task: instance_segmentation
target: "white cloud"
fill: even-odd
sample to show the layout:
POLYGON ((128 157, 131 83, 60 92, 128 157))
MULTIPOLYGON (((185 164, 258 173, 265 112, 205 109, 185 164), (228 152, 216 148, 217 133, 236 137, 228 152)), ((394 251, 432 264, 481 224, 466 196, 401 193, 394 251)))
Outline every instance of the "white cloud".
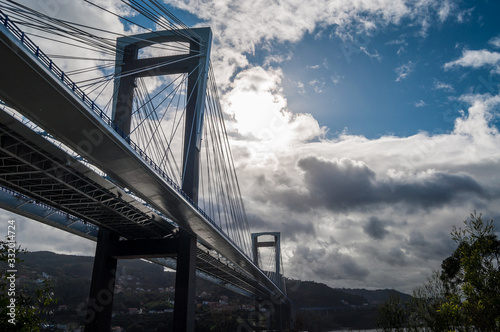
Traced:
POLYGON ((305 94, 305 88, 304 84, 300 81, 298 81, 297 84, 298 89, 298 93, 302 95, 305 94))
MULTIPOLYGON (((253 67, 240 72, 235 78, 230 91, 223 96, 224 111, 231 115, 235 121, 233 129, 250 138, 265 142, 273 146, 282 146, 299 141, 307 141, 322 136, 325 132, 309 114, 292 114, 287 108, 287 103, 281 91, 281 84, 282 74, 281 70, 265 70, 261 67, 253 67)), ((304 85, 299 82, 299 88, 304 85)))
POLYGON ((438 14, 439 20, 440 22, 444 22, 449 16, 455 6, 455 5, 448 0, 442 2, 441 6, 438 10, 438 14))
POLYGON ((468 109, 468 115, 457 119, 455 125, 455 133, 462 135, 466 135, 479 142, 483 146, 491 144, 495 144, 495 142, 490 139, 493 137, 498 137, 498 129, 490 124, 495 114, 492 110, 500 103, 500 95, 495 96, 485 95, 478 96, 476 95, 466 95, 461 97, 461 100, 469 103, 473 105, 468 109))
POLYGON ((456 18, 457 22, 462 23, 468 20, 471 16, 473 11, 474 11, 475 7, 473 7, 471 8, 465 9, 456 13, 456 18))
POLYGON ((446 63, 444 66, 445 69, 450 69, 456 67, 470 67, 475 69, 483 67, 492 67, 494 71, 498 71, 500 62, 500 52, 492 52, 488 50, 482 49, 484 50, 465 50, 460 58, 456 60, 446 63))
POLYGON ((489 45, 490 44, 496 48, 500 48, 500 36, 498 36, 493 38, 489 41, 489 45))
POLYGON ((311 80, 308 84, 313 88, 314 92, 319 94, 324 92, 325 83, 323 80, 317 79, 313 79, 315 80, 311 80))
POLYGON ((451 84, 442 82, 438 80, 436 80, 435 79, 433 88, 436 90, 443 90, 447 92, 453 92, 455 91, 452 85, 451 84))
POLYGON ((370 30, 374 28, 374 22, 382 21, 387 23, 396 22, 413 10, 403 0, 393 1, 371 1, 367 0, 335 2, 323 0, 311 3, 295 0, 280 2, 251 2, 240 0, 229 3, 225 0, 207 2, 198 0, 184 1, 167 1, 175 6, 197 14, 201 18, 207 20, 215 30, 223 30, 224 34, 219 37, 222 43, 231 45, 241 51, 252 53, 256 44, 265 41, 275 40, 284 41, 298 41, 306 31, 312 32, 318 25, 331 25, 336 24, 344 26, 356 22, 360 23, 366 29, 370 30))
POLYGON ((310 65, 306 66, 306 68, 311 69, 318 69, 321 67, 318 65, 313 65, 309 66, 310 65))
POLYGON ((387 42, 386 41, 385 45, 393 45, 398 46, 398 50, 395 52, 399 55, 400 55, 405 52, 406 52, 406 47, 408 46, 408 42, 403 38, 405 37, 401 37, 401 38, 387 42))
POLYGON ((331 81, 336 85, 343 79, 344 79, 344 76, 340 76, 342 75, 335 74, 330 77, 331 81))
POLYGON ((393 40, 390 41, 385 43, 387 45, 408 45, 408 44, 405 39, 401 37, 401 38, 393 40))
POLYGON ((365 54, 371 58, 373 58, 380 61, 382 58, 378 53, 376 50, 374 53, 370 53, 365 47, 360 47, 360 51, 365 54))
POLYGON ((415 107, 419 108, 422 107, 426 106, 428 105, 424 102, 426 101, 420 100, 414 103, 415 107))
POLYGON ((398 82, 402 80, 407 78, 407 77, 414 69, 414 65, 412 62, 412 61, 407 62, 409 63, 403 64, 395 69, 395 73, 397 74, 397 77, 395 81, 398 82))
POLYGON ((283 62, 291 59, 292 58, 292 54, 290 52, 289 54, 283 55, 270 55, 266 57, 263 64, 265 67, 282 63, 283 62))

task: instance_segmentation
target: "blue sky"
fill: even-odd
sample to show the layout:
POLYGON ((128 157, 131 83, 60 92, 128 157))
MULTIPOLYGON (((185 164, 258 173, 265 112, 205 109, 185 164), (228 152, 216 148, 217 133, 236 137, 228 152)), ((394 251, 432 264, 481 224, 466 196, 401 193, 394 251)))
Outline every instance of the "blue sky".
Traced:
MULTIPOLYGON (((455 119, 464 105, 456 100, 459 95, 470 91, 494 93, 500 81, 491 75, 488 67, 471 72, 468 68, 445 70, 445 64, 461 57, 465 50, 496 49, 489 41, 498 36, 498 16, 500 4, 493 1, 444 1, 452 8, 445 18, 439 17, 439 11, 428 11, 426 27, 413 18, 403 17, 399 23, 374 22, 372 27, 346 38, 339 35, 337 25, 322 25, 304 33, 298 41, 269 40, 259 45, 251 52, 243 52, 252 66, 264 65, 268 56, 281 56, 279 63, 266 62, 272 66, 278 65, 284 72, 283 91, 291 111, 297 113, 311 113, 321 125, 329 128, 329 138, 343 131, 372 138, 384 135, 408 136, 423 131, 434 132, 451 131, 455 119)), ((203 24, 194 14, 174 7, 173 11, 190 25, 203 24)), ((433 2, 428 2, 430 8, 433 2)))
MULTIPOLYGON (((393 288, 408 292, 426 279, 455 248, 448 233, 475 209, 494 220, 498 228, 500 217, 500 135, 497 127, 500 110, 500 4, 496 1, 456 1, 354 0, 306 2, 302 0, 271 1, 221 0, 171 0, 166 3, 172 11, 189 25, 211 26, 214 34, 212 62, 218 83, 242 193, 252 231, 281 231, 285 273, 290 277, 323 282, 335 287, 393 288)), ((19 236, 30 250, 48 249, 60 252, 93 254, 93 243, 77 239, 67 242, 67 236, 23 219, 19 236)), ((91 11, 84 2, 60 2, 57 15, 82 21, 81 11, 91 11)), ((104 29, 125 30, 122 22, 94 13, 95 23, 104 29)), ((106 1, 110 8, 119 9, 120 1, 106 1)), ((25 0, 35 7, 38 2, 25 0)))
MULTIPOLYGON (((459 22, 453 17, 431 26, 424 33, 421 26, 415 26, 409 19, 384 27, 376 27, 371 31, 354 36, 353 40, 346 40, 334 35, 335 27, 322 27, 306 33, 298 43, 273 43, 273 49, 288 55, 289 59, 281 63, 284 75, 284 93, 288 101, 289 109, 294 112, 310 112, 321 124, 328 127, 332 136, 347 129, 350 133, 372 137, 390 134, 398 136, 408 136, 423 130, 433 132, 440 130, 449 131, 453 129, 453 123, 463 105, 453 99, 471 89, 481 89, 486 92, 499 87, 484 86, 484 82, 500 83, 492 78, 488 69, 478 70, 471 73, 469 69, 445 70, 444 65, 454 59, 459 59, 465 49, 477 50, 489 46, 488 42, 498 34, 498 16, 500 4, 494 3, 473 2, 470 13, 459 22)), ((267 50, 257 51, 251 62, 255 64, 262 63, 267 50)))

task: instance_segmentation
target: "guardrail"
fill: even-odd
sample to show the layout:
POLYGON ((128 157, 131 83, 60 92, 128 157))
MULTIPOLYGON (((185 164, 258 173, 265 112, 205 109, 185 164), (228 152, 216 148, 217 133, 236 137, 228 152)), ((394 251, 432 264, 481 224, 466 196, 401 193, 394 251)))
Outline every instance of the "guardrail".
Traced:
MULTIPOLYGON (((86 95, 84 91, 61 70, 14 22, 9 19, 9 17, 0 10, 0 24, 13 34, 30 53, 35 56, 44 67, 48 69, 60 81, 70 90, 93 112, 108 126, 120 136, 146 163, 180 195, 213 226, 222 233, 230 243, 237 248, 240 248, 208 214, 196 203, 167 175, 165 171, 158 166, 135 142, 130 139, 97 104, 86 95)), ((241 252, 251 261, 250 257, 243 250, 241 252)))

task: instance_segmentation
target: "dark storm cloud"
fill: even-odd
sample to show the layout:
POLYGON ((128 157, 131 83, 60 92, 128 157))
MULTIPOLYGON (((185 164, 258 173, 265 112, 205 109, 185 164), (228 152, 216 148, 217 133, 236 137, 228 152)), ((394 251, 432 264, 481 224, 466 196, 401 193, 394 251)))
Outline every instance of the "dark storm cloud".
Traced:
POLYGON ((373 201, 375 195, 374 190, 375 173, 364 164, 355 162, 349 159, 342 159, 338 161, 331 162, 314 157, 308 157, 298 160, 297 166, 305 172, 304 178, 305 183, 312 196, 316 198, 318 202, 322 202, 325 206, 333 208, 346 208, 351 206, 369 203, 373 201))
MULTIPOLYGON (((404 178, 390 178, 383 180, 377 179, 376 174, 366 164, 348 159, 343 159, 330 161, 314 157, 307 157, 299 160, 297 165, 304 173, 304 184, 307 191, 285 190, 276 190, 270 189, 271 199, 276 202, 298 212, 304 212, 315 207, 324 207, 331 210, 344 210, 361 207, 370 204, 377 204, 406 203, 411 206, 419 206, 425 208, 439 207, 463 196, 472 194, 479 197, 486 197, 484 190, 473 178, 465 174, 449 174, 436 171, 405 176, 404 178)), ((377 231, 376 221, 364 231, 377 231)), ((380 236, 372 232, 371 235, 380 236)))
POLYGON ((253 213, 247 213, 247 218, 252 232, 258 232, 271 231, 284 230, 281 234, 283 240, 290 240, 294 242, 303 240, 304 235, 308 235, 315 236, 314 224, 309 221, 311 220, 297 219, 289 216, 285 219, 273 218, 269 220, 265 220, 253 213), (283 225, 286 225, 286 230, 283 229, 283 225))
POLYGON ((280 190, 272 199, 279 204, 286 206, 291 212, 300 213, 305 213, 309 212, 312 207, 317 206, 317 202, 315 202, 313 197, 309 195, 299 192, 292 190, 280 190))
POLYGON ((384 262, 390 264, 388 265, 397 266, 405 266, 408 264, 407 260, 407 256, 400 247, 393 247, 382 257, 381 257, 384 262))
POLYGON ((474 193, 483 196, 484 192, 480 185, 472 178, 466 175, 457 175, 442 173, 435 173, 420 182, 416 182, 408 184, 396 184, 392 194, 387 195, 388 201, 398 201, 398 200, 417 203, 423 206, 439 206, 448 203, 460 194, 465 193, 474 193))
MULTIPOLYGON (((372 242, 362 246, 362 251, 366 253, 373 260, 396 267, 417 266, 428 264, 430 262, 439 262, 448 256, 454 249, 454 244, 449 234, 439 231, 432 233, 426 234, 414 229, 409 233, 407 238, 402 238, 396 242, 393 241, 384 246, 382 242, 377 243, 376 245, 372 242)), ((397 225, 395 222, 393 225, 397 225)))
POLYGON ((365 280, 369 273, 368 269, 359 265, 353 257, 342 253, 332 247, 311 249, 309 245, 298 245, 290 260, 291 265, 299 267, 312 272, 321 278, 327 280, 338 280, 342 279, 359 280, 365 280))
POLYGON ((363 250, 370 259, 371 260, 390 265, 396 267, 403 267, 409 265, 411 261, 409 256, 405 249, 398 244, 390 246, 378 245, 375 246, 371 244, 363 246, 363 250))
POLYGON ((295 190, 291 189, 290 181, 283 178, 274 176, 269 179, 264 175, 256 175, 252 185, 251 190, 254 194, 253 199, 263 204, 269 204, 269 202, 283 206, 290 210, 290 212, 303 213, 309 212, 310 209, 314 204, 311 197, 295 190))
POLYGON ((387 229, 386 230, 387 223, 384 222, 375 217, 371 217, 370 219, 363 227, 364 232, 372 238, 375 239, 384 239, 387 234, 389 233, 387 229))
POLYGON ((442 260, 454 250, 454 241, 451 239, 450 235, 444 232, 440 231, 430 234, 426 236, 419 231, 413 230, 406 242, 402 244, 405 250, 412 253, 415 256, 425 261, 432 260, 442 260))

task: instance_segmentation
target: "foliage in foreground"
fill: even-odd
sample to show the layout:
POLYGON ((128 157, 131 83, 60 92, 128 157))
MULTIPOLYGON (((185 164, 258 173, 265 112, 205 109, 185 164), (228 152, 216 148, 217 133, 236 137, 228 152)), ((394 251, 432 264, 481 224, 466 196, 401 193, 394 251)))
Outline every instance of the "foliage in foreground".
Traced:
POLYGON ((469 219, 464 221, 464 229, 454 227, 451 235, 457 246, 453 254, 442 262, 441 271, 435 273, 421 286, 416 288, 413 293, 413 299, 405 303, 398 298, 392 298, 380 307, 378 325, 381 331, 477 331, 481 332, 500 331, 500 242, 495 234, 495 230, 492 220, 484 222, 481 215, 474 212, 469 219))
POLYGON ((12 263, 14 267, 23 261, 18 257, 27 251, 16 246, 14 242, 4 241, 0 241, 0 265, 1 269, 0 282, 0 331, 39 331, 48 307, 56 301, 53 297, 52 286, 48 280, 44 281, 29 294, 18 286, 14 286, 15 282, 15 273, 8 272, 8 264, 12 263))

